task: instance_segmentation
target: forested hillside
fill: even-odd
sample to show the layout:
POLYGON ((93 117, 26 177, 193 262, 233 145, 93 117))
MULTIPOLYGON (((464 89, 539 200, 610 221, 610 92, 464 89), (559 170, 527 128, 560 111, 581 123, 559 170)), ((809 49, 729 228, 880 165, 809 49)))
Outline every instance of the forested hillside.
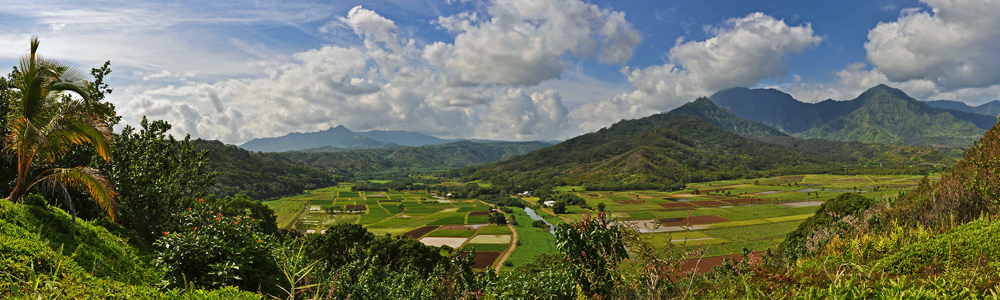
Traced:
POLYGON ((316 132, 305 133, 295 132, 290 133, 284 136, 264 138, 255 138, 239 146, 242 148, 250 151, 265 152, 278 152, 299 150, 329 146, 348 149, 365 148, 385 148, 400 147, 399 145, 375 140, 352 131, 342 126, 331 128, 316 132))
POLYGON ((378 172, 399 172, 445 170, 478 164, 489 163, 550 146, 550 144, 539 142, 486 142, 460 141, 441 145, 387 149, 362 149, 349 151, 327 152, 322 148, 303 151, 268 154, 272 156, 280 156, 307 166, 333 173, 378 172))
POLYGON ((884 85, 879 85, 868 90, 853 100, 843 101, 828 100, 817 103, 803 103, 780 91, 768 89, 757 89, 735 88, 717 92, 710 99, 721 107, 728 109, 739 117, 764 123, 798 137, 807 138, 821 138, 834 140, 905 145, 920 145, 964 148, 997 122, 995 117, 944 108, 936 108, 912 98, 901 91, 884 85))
POLYGON ((815 127, 800 134, 801 137, 813 137, 845 141, 858 141, 870 143, 902 144, 911 145, 938 145, 965 148, 986 131, 976 125, 982 125, 988 128, 997 122, 995 118, 960 112, 948 112, 932 108, 906 95, 900 90, 881 85, 867 91, 852 101, 862 104, 849 114, 843 115, 819 127, 815 127), (975 119, 988 118, 987 124, 976 124, 975 119), (958 118, 969 117, 971 121, 958 118))
POLYGON ((871 144, 788 137, 757 122, 743 120, 703 99, 685 105, 676 110, 682 114, 671 112, 634 120, 622 121, 602 130, 577 137, 551 147, 496 163, 465 168, 449 172, 449 176, 462 176, 470 180, 482 179, 497 182, 523 183, 528 182, 545 182, 557 184, 646 183, 645 187, 669 186, 679 182, 695 182, 736 178, 749 178, 791 172, 825 173, 856 172, 871 172, 881 174, 904 173, 921 173, 943 168, 954 161, 939 150, 928 147, 919 147, 871 144), (700 115, 707 115, 711 120, 703 119, 700 115), (716 126, 713 122, 723 125, 726 129, 716 126), (742 137, 738 132, 754 138, 742 137))
POLYGON ((761 137, 776 136, 786 136, 788 135, 765 124, 737 117, 728 110, 717 106, 707 98, 701 97, 669 112, 675 114, 685 114, 700 117, 720 128, 728 130, 744 136, 757 136, 761 137))
POLYGON ((207 170, 216 173, 215 183, 207 189, 209 193, 222 197, 243 193, 257 200, 271 199, 283 196, 299 194, 306 190, 316 189, 334 185, 344 177, 338 177, 326 172, 303 166, 282 156, 251 152, 233 145, 227 145, 215 140, 210 141, 198 139, 191 142, 198 151, 207 151, 209 162, 207 170))
POLYGON ((449 172, 455 176, 464 175, 499 182, 512 182, 536 180, 565 182, 569 184, 598 183, 611 181, 630 182, 643 182, 669 185, 681 181, 686 182, 752 176, 758 172, 779 168, 820 162, 817 158, 798 152, 752 140, 715 126, 700 117, 678 114, 660 114, 636 120, 622 121, 599 131, 579 136, 554 146, 493 164, 472 167, 449 172))

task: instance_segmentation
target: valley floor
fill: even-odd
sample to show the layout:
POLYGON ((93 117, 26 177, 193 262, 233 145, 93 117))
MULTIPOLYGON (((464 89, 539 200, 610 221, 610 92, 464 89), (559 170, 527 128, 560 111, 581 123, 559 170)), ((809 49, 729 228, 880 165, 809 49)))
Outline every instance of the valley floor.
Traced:
MULTIPOLYGON (((661 249, 670 242, 673 249, 699 253, 698 257, 685 264, 688 269, 708 270, 723 257, 741 255, 744 248, 755 252, 776 248, 799 223, 811 216, 822 203, 843 193, 858 193, 870 198, 889 199, 914 188, 923 176, 908 175, 876 176, 799 175, 767 178, 708 182, 689 184, 684 190, 672 192, 648 191, 581 191, 582 187, 564 186, 556 190, 577 194, 585 199, 590 209, 570 205, 566 214, 553 215, 551 209, 537 207, 538 198, 522 197, 524 202, 551 224, 579 221, 587 215, 596 215, 598 204, 604 204, 607 217, 624 222, 637 230, 655 246, 661 249)), ((277 213, 279 227, 299 229, 307 233, 320 233, 333 224, 361 224, 372 232, 380 234, 407 235, 428 245, 443 246, 477 252, 477 268, 502 268, 504 261, 516 266, 531 262, 537 254, 557 253, 554 237, 547 228, 533 227, 532 220, 522 208, 514 208, 507 216, 512 226, 488 225, 489 204, 473 199, 448 199, 421 191, 352 192, 348 185, 310 191, 306 194, 265 203, 277 213)))

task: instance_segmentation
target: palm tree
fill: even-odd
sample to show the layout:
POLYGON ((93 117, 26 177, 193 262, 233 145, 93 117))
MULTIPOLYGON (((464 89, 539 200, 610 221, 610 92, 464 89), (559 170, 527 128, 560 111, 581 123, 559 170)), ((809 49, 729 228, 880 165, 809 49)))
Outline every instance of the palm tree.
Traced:
POLYGON ((116 194, 110 184, 96 169, 85 167, 36 169, 34 167, 50 165, 67 153, 76 145, 91 144, 103 159, 111 160, 110 136, 111 132, 102 116, 108 115, 105 107, 91 100, 90 88, 84 80, 80 72, 59 62, 46 60, 36 54, 39 43, 37 37, 32 37, 30 53, 21 58, 19 67, 14 78, 14 85, 18 90, 11 101, 8 116, 9 133, 4 139, 7 151, 16 156, 18 169, 15 187, 6 200, 17 201, 34 186, 39 185, 61 198, 70 209, 74 229, 71 235, 75 236, 75 209, 66 187, 85 188, 111 219, 115 220, 115 200, 116 194), (76 94, 80 99, 73 99, 68 94, 76 94))

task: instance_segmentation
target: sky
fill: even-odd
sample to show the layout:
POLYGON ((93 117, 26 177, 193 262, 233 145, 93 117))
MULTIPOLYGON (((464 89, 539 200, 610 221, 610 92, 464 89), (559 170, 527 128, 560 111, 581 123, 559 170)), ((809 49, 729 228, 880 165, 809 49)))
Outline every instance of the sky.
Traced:
POLYGON ((4 0, 0 8, 0 66, 13 66, 28 52, 30 37, 39 36, 41 55, 89 70, 110 59, 113 72, 107 80, 115 91, 106 98, 115 105, 123 123, 134 126, 144 117, 166 120, 174 126, 170 133, 239 144, 251 139, 322 130, 341 125, 353 130, 408 130, 441 137, 507 140, 549 140, 569 138, 619 122, 667 111, 694 100, 731 87, 776 88, 802 101, 850 100, 877 84, 887 84, 921 100, 958 100, 973 106, 1000 98, 1000 18, 993 16, 1000 8, 998 0, 728 1, 678 1, 674 0, 586 1, 577 0, 283 1, 84 1, 4 0))

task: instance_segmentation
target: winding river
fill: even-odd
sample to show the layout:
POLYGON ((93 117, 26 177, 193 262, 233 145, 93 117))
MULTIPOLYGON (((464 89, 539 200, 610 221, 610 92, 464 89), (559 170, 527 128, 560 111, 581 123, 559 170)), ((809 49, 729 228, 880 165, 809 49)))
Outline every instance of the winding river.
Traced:
POLYGON ((524 210, 529 217, 533 220, 540 220, 544 222, 548 225, 550 229, 550 233, 554 234, 554 225, 548 222, 548 221, 536 214, 534 210, 528 207, 525 207, 524 210))

